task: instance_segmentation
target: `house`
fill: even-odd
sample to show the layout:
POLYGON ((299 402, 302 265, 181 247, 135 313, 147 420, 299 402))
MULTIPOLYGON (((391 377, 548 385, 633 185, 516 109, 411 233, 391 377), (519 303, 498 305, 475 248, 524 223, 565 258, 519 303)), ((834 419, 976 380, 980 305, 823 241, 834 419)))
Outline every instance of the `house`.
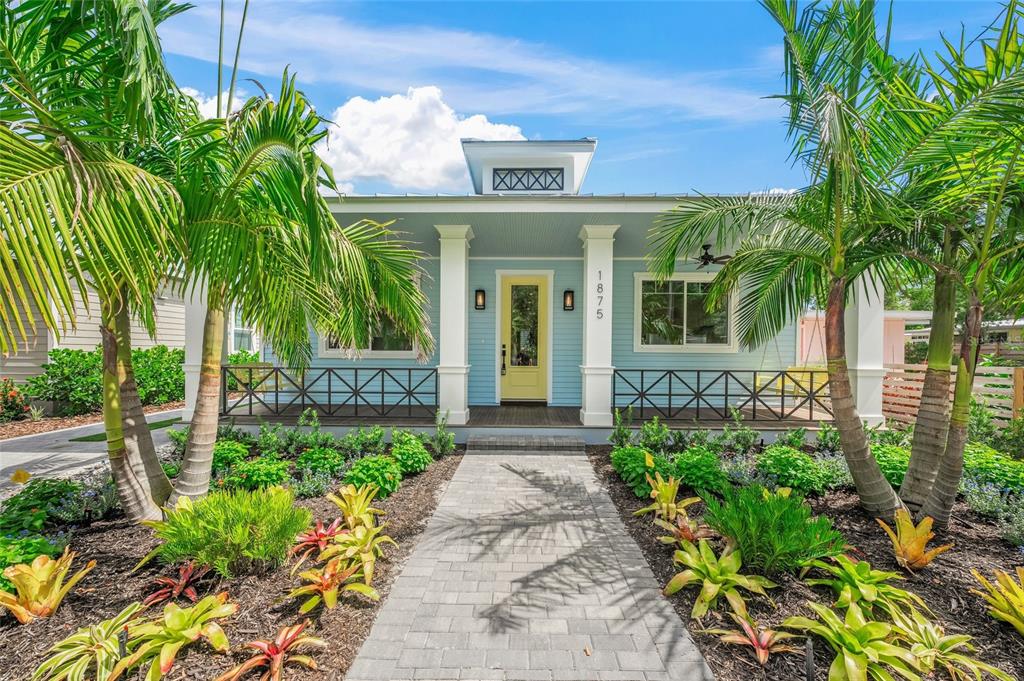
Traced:
MULTIPOLYGON (((904 364, 906 345, 914 331, 908 331, 908 325, 918 326, 930 322, 932 315, 932 311, 884 310, 883 357, 885 365, 904 364)), ((825 366, 824 317, 821 312, 813 312, 805 315, 800 319, 799 336, 800 340, 799 347, 798 364, 802 366, 825 366)), ((925 333, 923 340, 927 341, 928 337, 925 333)))
MULTIPOLYGON (((277 366, 271 347, 262 351, 267 367, 227 368, 235 388, 222 396, 222 415, 241 423, 295 418, 303 408, 317 408, 323 423, 344 427, 374 423, 430 424, 439 414, 460 431, 523 427, 605 431, 613 424, 613 411, 633 406, 635 417, 721 425, 736 407, 749 419, 781 427, 830 419, 826 371, 800 367, 797 322, 764 347, 743 349, 735 331, 736 297, 722 312, 706 313, 703 299, 716 270, 692 257, 678 262, 678 273, 668 281, 655 281, 645 262, 649 229, 657 216, 677 203, 676 195, 590 195, 582 190, 597 147, 596 139, 557 141, 461 141, 473 190, 467 195, 404 195, 348 196, 331 208, 342 225, 364 218, 390 222, 428 255, 422 264, 435 350, 423 363, 416 360, 417 349, 385 328, 355 357, 326 338, 315 338, 312 366, 303 373, 277 366)), ((873 422, 881 421, 882 308, 861 289, 849 312, 848 348, 863 416, 873 422)), ((189 334, 185 376, 193 386, 198 379, 199 339, 189 334)), ((201 302, 195 302, 189 318, 202 320, 201 302)), ((709 243, 705 252, 720 255, 719 245, 709 243)))

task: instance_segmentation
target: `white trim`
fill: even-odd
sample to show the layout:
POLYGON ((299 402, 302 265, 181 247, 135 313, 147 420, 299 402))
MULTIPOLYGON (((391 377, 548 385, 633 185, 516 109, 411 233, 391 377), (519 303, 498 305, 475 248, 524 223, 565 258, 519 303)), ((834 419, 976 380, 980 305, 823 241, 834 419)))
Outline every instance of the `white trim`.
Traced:
POLYGON ((495 328, 494 343, 495 353, 494 365, 495 371, 495 402, 500 405, 501 401, 500 349, 501 341, 501 320, 502 276, 544 276, 547 280, 548 299, 547 350, 548 365, 547 370, 547 395, 546 399, 549 406, 553 399, 553 370, 554 360, 553 349, 554 327, 554 307, 553 290, 554 270, 543 270, 533 269, 527 270, 501 269, 495 271, 495 328))
POLYGON ((318 335, 318 358, 337 358, 350 360, 377 359, 417 359, 418 351, 415 342, 411 350, 392 350, 386 351, 382 350, 337 348, 331 349, 326 347, 326 338, 322 335, 318 335))
POLYGON ((560 256, 542 257, 520 256, 470 256, 468 260, 495 261, 580 261, 584 258, 576 256, 560 256))
POLYGON ((598 213, 622 213, 659 214, 677 206, 681 198, 667 197, 598 197, 565 195, 543 196, 510 196, 505 193, 477 196, 450 197, 346 196, 343 202, 331 202, 330 210, 336 214, 364 213, 369 212, 394 214, 439 213, 457 214, 466 213, 497 213, 520 212, 593 214, 598 213))
MULTIPOLYGON (((728 308, 729 344, 687 344, 677 345, 645 345, 641 343, 642 331, 642 282, 658 279, 650 272, 634 272, 633 351, 637 353, 687 353, 710 354, 734 354, 738 352, 739 346, 735 325, 736 309, 738 297, 735 291, 730 294, 728 308)), ((716 272, 679 272, 665 278, 670 281, 697 282, 709 282, 714 280, 716 272)))

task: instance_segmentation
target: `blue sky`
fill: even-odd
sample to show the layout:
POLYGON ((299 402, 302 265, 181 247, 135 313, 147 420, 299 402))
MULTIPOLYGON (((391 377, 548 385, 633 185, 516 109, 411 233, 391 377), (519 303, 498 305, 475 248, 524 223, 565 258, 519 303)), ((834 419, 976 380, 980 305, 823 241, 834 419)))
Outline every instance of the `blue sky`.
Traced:
MULTIPOLYGON (((352 2, 252 0, 241 55, 242 77, 256 79, 273 92, 288 64, 321 114, 337 122, 323 151, 346 190, 358 193, 389 192, 469 193, 457 138, 462 137, 552 139, 596 137, 600 143, 583 191, 595 193, 741 192, 802 186, 804 173, 791 165, 779 105, 765 97, 781 89, 781 45, 779 32, 764 10, 752 2, 529 2, 352 2)), ((198 7, 166 23, 160 30, 169 65, 180 86, 193 89, 200 100, 216 95, 217 1, 191 0, 198 7)), ((917 2, 895 1, 893 50, 903 55, 938 49, 940 31, 957 38, 963 23, 971 36, 998 15, 998 2, 917 2)), ((228 42, 232 50, 242 3, 230 2, 228 42)), ((256 86, 243 81, 240 88, 251 95, 256 86)))

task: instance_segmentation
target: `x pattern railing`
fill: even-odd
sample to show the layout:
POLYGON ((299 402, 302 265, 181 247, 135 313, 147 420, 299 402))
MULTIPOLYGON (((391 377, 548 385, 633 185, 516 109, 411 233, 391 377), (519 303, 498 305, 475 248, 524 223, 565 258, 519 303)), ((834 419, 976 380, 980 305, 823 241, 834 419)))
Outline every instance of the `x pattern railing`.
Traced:
POLYGON ((616 409, 633 408, 635 415, 642 419, 656 414, 664 419, 691 419, 724 420, 731 417, 733 409, 739 410, 747 420, 764 421, 798 420, 804 421, 831 420, 832 416, 827 370, 706 370, 620 369, 613 373, 613 404, 616 409))
POLYGON ((438 401, 437 372, 435 368, 312 368, 294 372, 285 368, 266 366, 224 366, 222 372, 221 416, 282 415, 313 408, 322 416, 359 416, 394 417, 431 415, 436 412, 438 401))

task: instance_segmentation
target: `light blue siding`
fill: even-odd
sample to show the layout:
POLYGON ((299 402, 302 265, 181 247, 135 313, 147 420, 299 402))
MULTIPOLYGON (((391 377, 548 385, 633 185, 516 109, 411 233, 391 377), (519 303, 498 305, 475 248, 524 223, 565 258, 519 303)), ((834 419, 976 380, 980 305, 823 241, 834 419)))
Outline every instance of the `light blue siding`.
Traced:
POLYGON ((583 325, 581 306, 582 276, 582 260, 483 260, 471 259, 469 263, 469 287, 471 297, 476 289, 486 290, 487 308, 481 311, 469 306, 469 405, 496 405, 495 392, 497 345, 495 319, 495 310, 499 293, 496 289, 496 270, 553 271, 552 293, 550 303, 553 307, 552 318, 553 347, 552 386, 551 406, 578 406, 581 402, 582 329, 583 325), (577 298, 576 309, 570 312, 562 310, 562 292, 567 289, 575 290, 577 298))
MULTIPOLYGON (((648 369, 730 369, 734 370, 771 369, 784 369, 795 364, 797 355, 797 332, 795 323, 788 326, 772 341, 765 346, 750 350, 740 349, 737 353, 661 352, 634 352, 634 329, 635 273, 648 270, 643 260, 616 260, 614 264, 613 298, 613 365, 619 369, 641 368, 648 369)), ((682 270, 693 270, 691 265, 682 270)))

